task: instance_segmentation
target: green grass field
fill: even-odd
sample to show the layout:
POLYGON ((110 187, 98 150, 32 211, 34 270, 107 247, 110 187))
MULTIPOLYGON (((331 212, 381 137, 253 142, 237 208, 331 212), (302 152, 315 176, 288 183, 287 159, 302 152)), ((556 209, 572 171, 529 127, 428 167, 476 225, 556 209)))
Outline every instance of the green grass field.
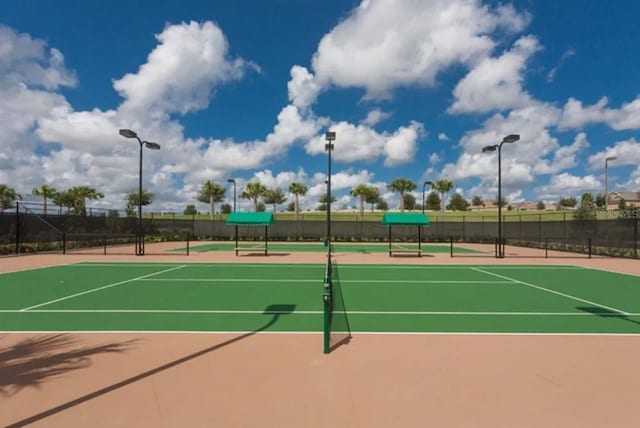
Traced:
MULTIPOLYGON (((322 328, 322 282, 325 265, 307 264, 199 264, 159 263, 79 263, 0 275, 0 322, 2 331, 58 332, 67 331, 210 331, 233 332, 262 330, 288 332, 319 332, 322 328)), ((334 263, 334 283, 341 296, 338 314, 347 321, 352 332, 573 333, 640 334, 640 290, 638 277, 570 266, 442 265, 345 265, 334 263)))

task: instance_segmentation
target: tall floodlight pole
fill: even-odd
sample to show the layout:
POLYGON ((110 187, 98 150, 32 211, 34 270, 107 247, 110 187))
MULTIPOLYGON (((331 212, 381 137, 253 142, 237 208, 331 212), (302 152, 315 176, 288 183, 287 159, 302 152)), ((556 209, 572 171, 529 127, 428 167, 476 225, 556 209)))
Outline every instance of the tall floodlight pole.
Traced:
POLYGON ((503 144, 508 143, 516 143, 521 137, 517 134, 511 134, 504 137, 500 144, 485 146, 482 150, 483 153, 498 151, 498 246, 498 250, 496 254, 496 258, 504 258, 504 252, 502 232, 502 206, 501 183, 501 149, 503 144))
POLYGON ((331 187, 331 154, 334 148, 333 142, 336 138, 336 132, 326 132, 325 137, 327 144, 325 144, 325 149, 328 153, 327 183, 327 239, 327 244, 329 252, 331 251, 331 187))
POLYGON ((140 148, 139 155, 139 181, 138 204, 138 233, 136 245, 136 255, 144 255, 144 240, 142 220, 142 179, 143 157, 143 146, 151 150, 160 150, 160 145, 154 142, 144 141, 139 138, 136 132, 128 129, 120 129, 119 134, 126 138, 135 138, 139 143, 140 148))
POLYGON ((617 157, 613 156, 612 156, 605 158, 605 216, 608 217, 608 207, 609 203, 608 190, 608 162, 611 161, 617 160, 617 157))
POLYGON ((236 180, 234 179, 227 179, 228 182, 233 184, 233 210, 235 213, 236 209, 236 180))
POLYGON ((431 181, 424 181, 423 185, 422 198, 422 212, 424 215, 425 211, 425 206, 426 202, 425 195, 425 189, 426 185, 428 185, 432 188, 436 185, 431 181))

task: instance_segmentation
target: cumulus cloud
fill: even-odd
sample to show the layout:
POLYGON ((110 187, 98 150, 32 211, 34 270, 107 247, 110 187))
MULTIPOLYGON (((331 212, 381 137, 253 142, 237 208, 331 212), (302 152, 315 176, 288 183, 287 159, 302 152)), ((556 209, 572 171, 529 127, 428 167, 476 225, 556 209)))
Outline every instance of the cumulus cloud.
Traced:
POLYGON ((206 107, 216 86, 228 81, 240 79, 248 68, 256 68, 256 66, 240 58, 233 59, 228 57, 228 43, 220 28, 212 22, 197 23, 192 21, 184 24, 167 26, 162 33, 155 35, 160 44, 149 54, 146 63, 141 66, 136 74, 130 73, 114 82, 114 87, 125 99, 122 108, 137 111, 150 111, 157 115, 176 113, 186 114, 206 107))
POLYGON ((452 113, 483 113, 495 110, 502 110, 527 106, 534 103, 529 94, 524 91, 522 87, 524 70, 527 59, 534 53, 540 49, 537 39, 532 36, 521 37, 516 41, 513 48, 498 58, 487 58, 481 61, 459 82, 454 90, 455 101, 448 111, 452 113))
POLYGON ((448 141, 449 139, 449 137, 444 133, 442 132, 438 134, 438 140, 441 141, 448 141))
POLYGON ((575 138, 573 143, 567 146, 563 146, 554 151, 553 160, 541 159, 534 165, 534 174, 554 174, 560 171, 572 168, 577 165, 577 155, 589 147, 589 145, 585 133, 579 133, 575 138))
POLYGON ((320 87, 313 74, 308 71, 307 68, 296 65, 291 68, 291 78, 288 84, 288 96, 293 105, 301 109, 307 108, 313 104, 322 88, 320 87))
POLYGON ((569 129, 580 129, 589 124, 600 123, 604 123, 615 130, 621 130, 640 129, 640 96, 631 102, 623 103, 619 109, 611 108, 607 108, 608 102, 608 97, 602 97, 596 104, 584 107, 581 101, 571 97, 566 103, 563 109, 561 119, 559 124, 559 128, 564 130, 569 129))
POLYGON ((515 11, 512 6, 502 6, 492 9, 476 0, 369 0, 363 2, 344 20, 322 38, 312 62, 316 76, 323 85, 333 85, 341 87, 364 87, 369 98, 387 97, 390 90, 396 87, 415 84, 434 85, 438 73, 454 64, 472 64, 489 53, 496 45, 489 35, 499 28, 514 32, 521 31, 529 22, 529 16, 515 11))
POLYGON ((575 55, 575 50, 571 48, 563 52, 562 56, 561 57, 560 62, 557 66, 552 68, 547 75, 547 81, 549 82, 553 82, 555 78, 555 76, 557 72, 564 64, 568 59, 575 55))
POLYGON ((361 123, 370 127, 374 126, 380 122, 387 119, 391 117, 391 113, 383 111, 377 108, 372 110, 368 113, 366 118, 361 123))
POLYGON ((588 191, 592 192, 603 188, 603 184, 593 175, 589 175, 582 177, 576 176, 566 172, 552 177, 547 185, 536 188, 536 193, 540 199, 551 200, 556 200, 562 197, 576 196, 588 191))
MULTIPOLYGON (((615 165, 636 165, 640 164, 640 143, 633 138, 632 139, 617 142, 611 146, 607 146, 605 149, 590 156, 589 155, 588 162, 589 166, 594 169, 604 169, 605 163, 605 159, 609 157, 616 157, 615 165)), ((610 163, 609 166, 610 166, 615 163, 610 163)))

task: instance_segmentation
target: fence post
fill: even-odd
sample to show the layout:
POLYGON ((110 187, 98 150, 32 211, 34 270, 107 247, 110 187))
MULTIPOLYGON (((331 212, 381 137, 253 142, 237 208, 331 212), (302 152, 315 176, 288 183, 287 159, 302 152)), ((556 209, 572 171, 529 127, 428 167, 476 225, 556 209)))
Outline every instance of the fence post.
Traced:
POLYGON ((638 259, 638 217, 634 218, 634 229, 633 227, 634 233, 633 232, 634 239, 634 258, 638 259))
POLYGON ((590 236, 588 239, 588 258, 591 259, 592 257, 592 239, 590 236))
POLYGON ((545 258, 548 258, 548 237, 546 237, 545 240, 545 258))
POLYGON ((19 203, 20 202, 16 201, 16 233, 15 250, 15 254, 19 254, 20 231, 20 216, 19 203))
POLYGON ((454 257, 453 244, 453 236, 450 236, 450 257, 452 258, 454 257))
POLYGON ((66 254, 66 232, 63 232, 62 237, 62 243, 63 251, 63 255, 66 254))

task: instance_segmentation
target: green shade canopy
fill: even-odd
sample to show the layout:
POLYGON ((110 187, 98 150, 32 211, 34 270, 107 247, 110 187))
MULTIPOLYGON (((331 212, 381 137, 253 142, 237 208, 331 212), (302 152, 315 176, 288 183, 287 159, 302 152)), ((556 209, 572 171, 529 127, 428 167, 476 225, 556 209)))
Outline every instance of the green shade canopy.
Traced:
POLYGON ((231 225, 272 225, 275 221, 273 213, 261 212, 231 212, 228 217, 226 224, 231 225))
POLYGON ((400 225, 408 225, 427 226, 431 224, 426 214, 418 213, 385 213, 383 216, 382 224, 387 226, 400 225))

